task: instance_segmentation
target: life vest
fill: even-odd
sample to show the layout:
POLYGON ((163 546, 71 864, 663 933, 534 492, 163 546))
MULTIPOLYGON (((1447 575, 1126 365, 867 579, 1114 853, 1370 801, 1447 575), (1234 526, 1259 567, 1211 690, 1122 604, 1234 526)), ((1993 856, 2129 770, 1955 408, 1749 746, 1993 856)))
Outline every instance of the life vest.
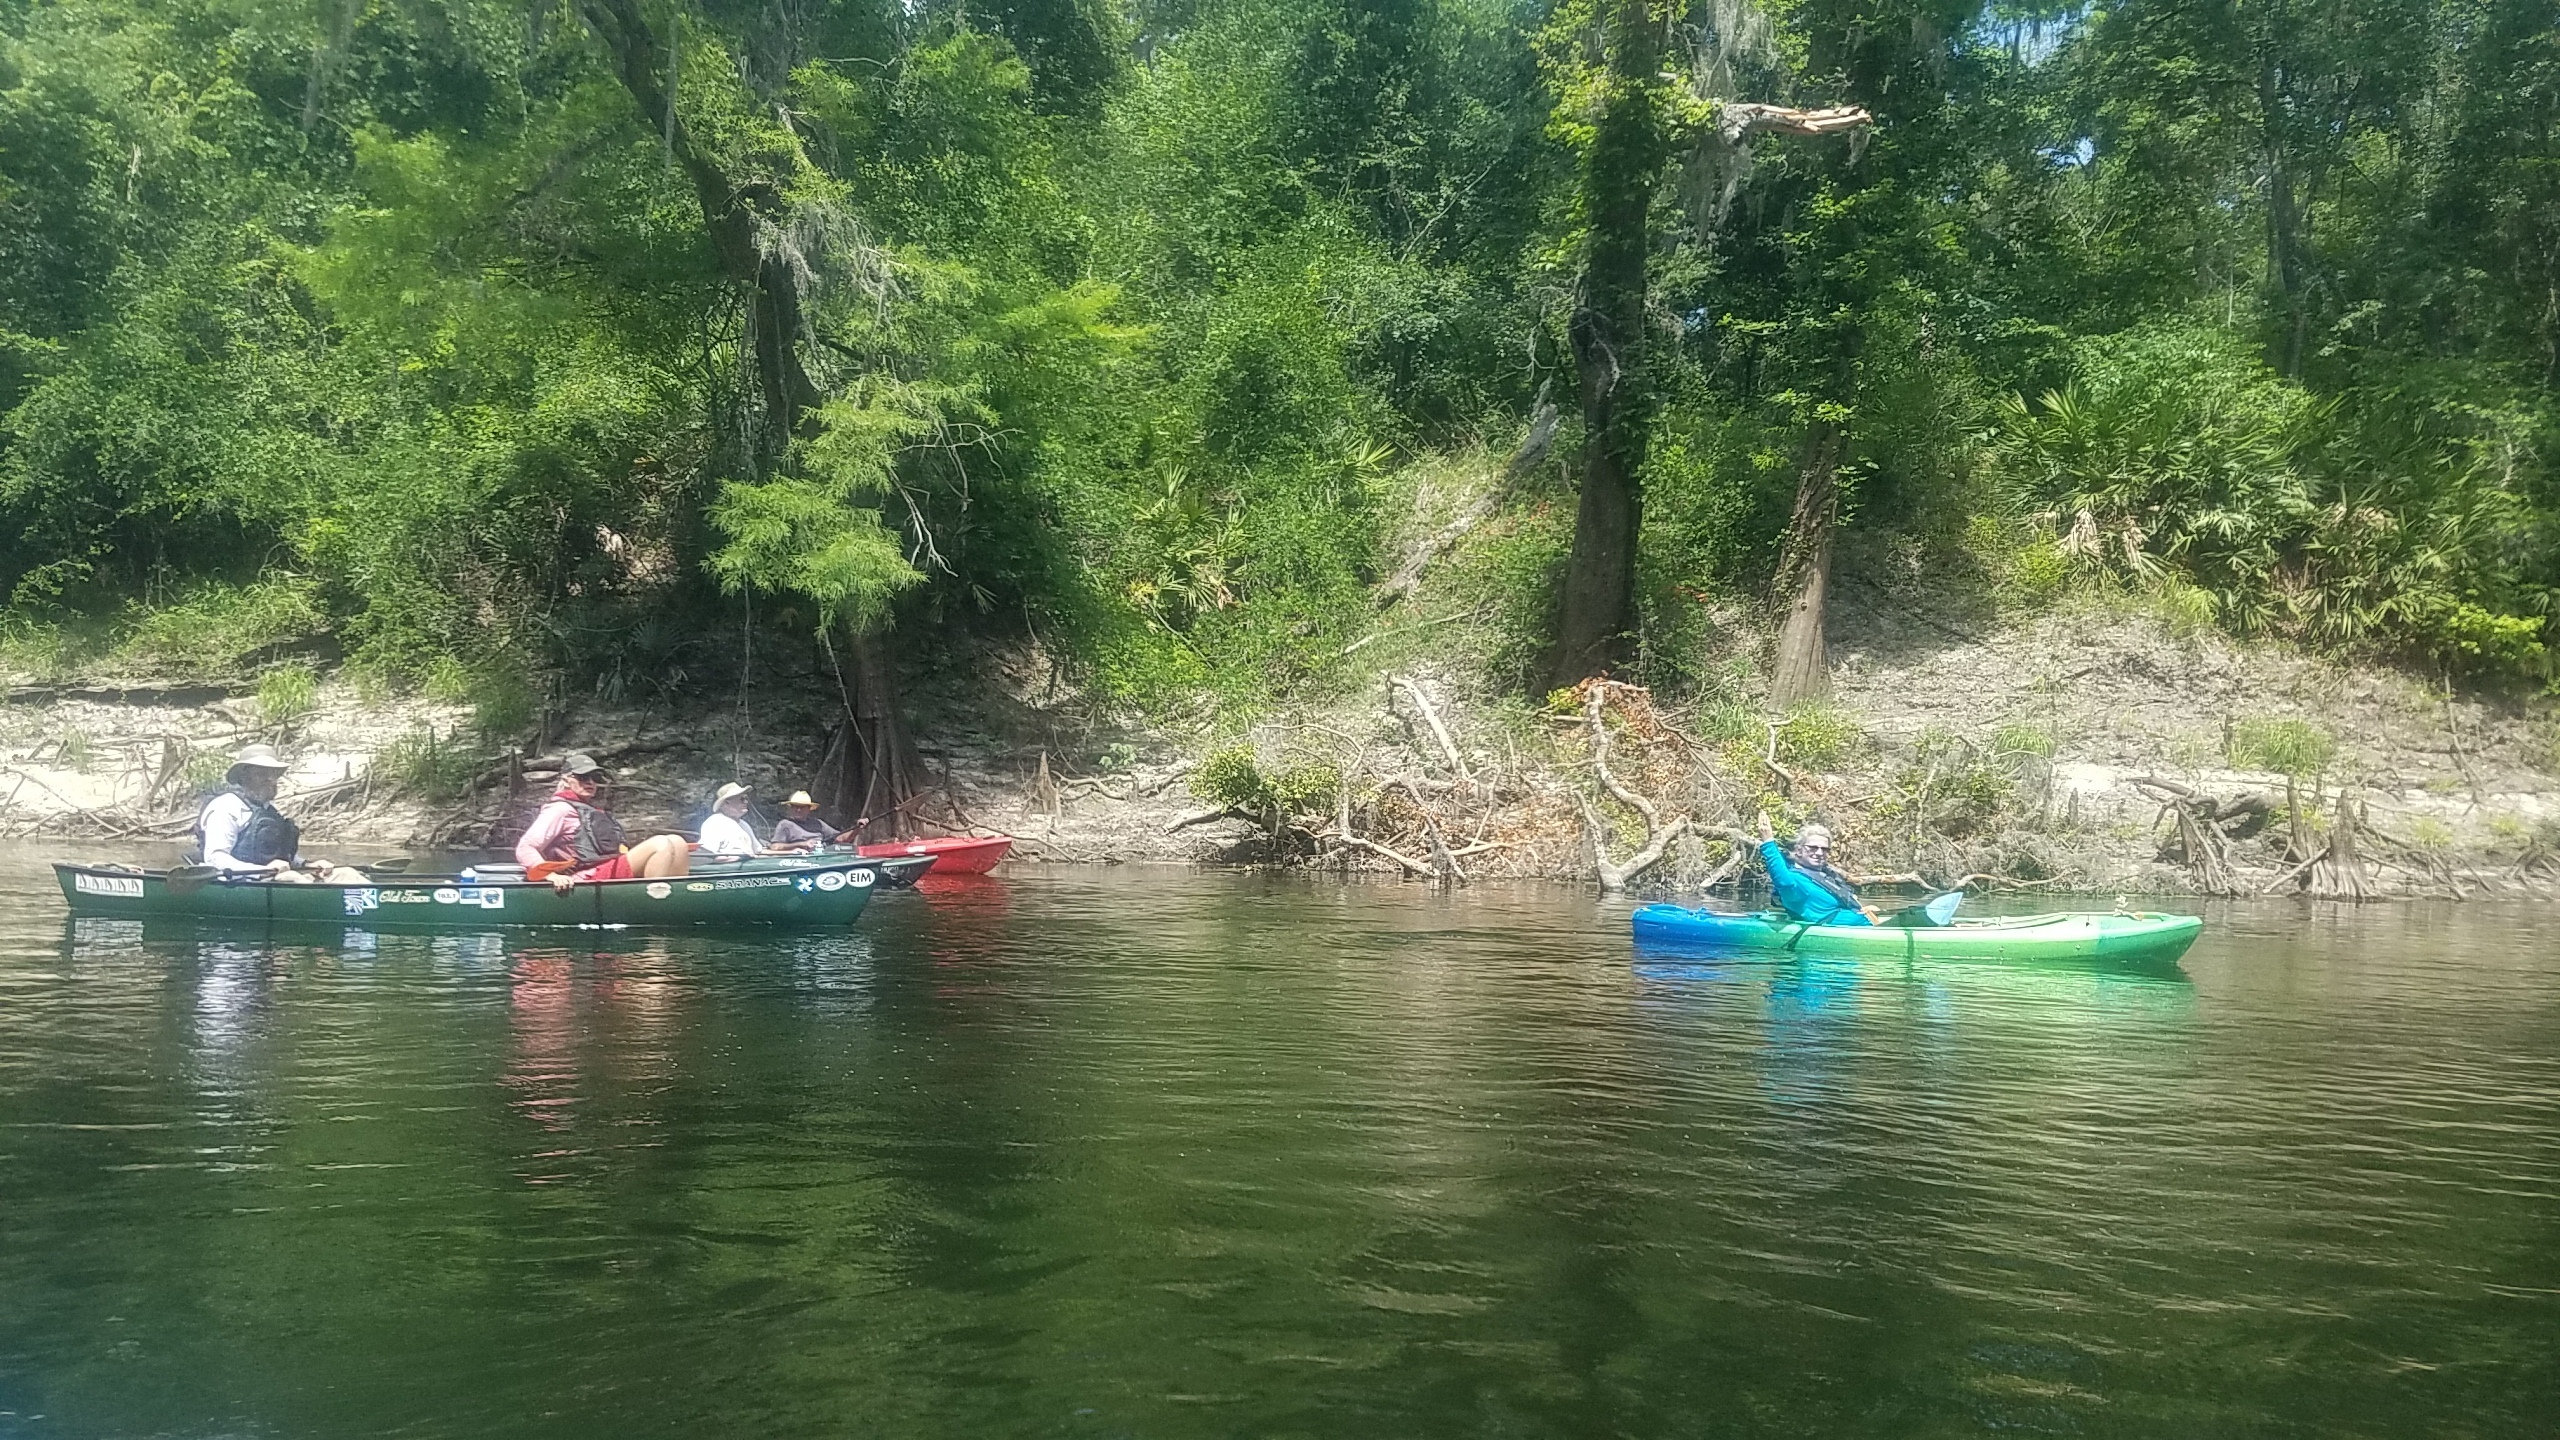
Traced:
POLYGON ((1794 867, 1798 875, 1816 885, 1836 900, 1843 909, 1858 910, 1862 904, 1853 887, 1849 885, 1844 874, 1829 866, 1813 866, 1797 863, 1794 867))
MULTIPOLYGON (((253 798, 236 785, 227 785, 215 794, 236 796, 248 806, 251 817, 241 826, 231 854, 245 864, 264 865, 277 860, 294 860, 299 851, 299 828, 269 802, 253 798)), ((199 859, 205 854, 206 831, 204 813, 201 808, 195 834, 199 859)))
POLYGON ((624 847, 624 832, 617 818, 610 812, 571 799, 570 803, 579 825, 570 843, 571 858, 582 869, 621 853, 624 847))

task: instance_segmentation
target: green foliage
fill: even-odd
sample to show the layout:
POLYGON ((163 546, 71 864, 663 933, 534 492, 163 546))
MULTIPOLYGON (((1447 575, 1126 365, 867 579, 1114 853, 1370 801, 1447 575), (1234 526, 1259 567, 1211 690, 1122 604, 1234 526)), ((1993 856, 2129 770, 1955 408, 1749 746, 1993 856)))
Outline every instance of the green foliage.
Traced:
POLYGON ((469 705, 473 711, 473 727, 485 740, 510 741, 532 728, 542 704, 534 679, 508 657, 494 655, 469 664, 451 657, 441 657, 429 667, 422 688, 427 697, 445 705, 469 705))
POLYGON ((1331 804, 1342 783, 1339 769, 1329 764, 1307 764, 1269 771, 1261 766, 1250 746, 1235 746, 1212 754, 1196 767, 1187 783, 1194 794, 1208 803, 1250 814, 1280 818, 1319 811, 1331 804))
POLYGON ((448 803, 462 797, 485 764, 486 755, 451 736, 439 737, 432 726, 419 725, 384 745, 373 759, 370 774, 383 780, 393 791, 434 803, 448 803))
POLYGON ((1781 763, 1818 770, 1831 770, 1866 744, 1868 739, 1848 712, 1824 705, 1808 705, 1792 711, 1775 729, 1777 757, 1781 763))
POLYGON ((2225 756, 2236 768, 2269 771, 2295 777, 2309 777, 2325 772, 2336 756, 2336 739, 2323 729, 2307 721, 2290 718, 2249 717, 2235 722, 2225 746, 2225 756))
POLYGON ((184 793, 202 793, 214 790, 224 783, 232 762, 229 754, 218 750, 198 750, 189 754, 180 773, 180 784, 184 793))
POLYGON ((2048 760, 2054 756, 2058 747, 2056 734, 2047 726, 2020 722, 2007 722, 1995 727, 1990 738, 1990 752, 1995 758, 2017 756, 2048 760))
POLYGON ((211 583, 172 603, 141 610, 130 619, 112 657, 119 665, 138 671, 190 678, 234 678, 256 653, 315 634, 328 624, 316 585, 291 575, 276 575, 244 585, 211 583))
POLYGON ((283 729, 292 727, 310 714, 316 705, 318 686, 317 675, 306 665, 288 665, 271 669, 259 677, 254 699, 261 721, 266 725, 283 729))
POLYGON ((1843 525, 1895 538, 1872 554, 1968 557, 1999 604, 2042 607, 2080 590, 2137 594, 2183 634, 2212 627, 2421 659, 2446 676, 2517 686, 2549 682, 2560 593, 2560 309, 2560 209, 2546 139, 2560 84, 2540 0, 2443 7, 2363 0, 2311 24, 2245 5, 2029 12, 1925 0, 1791 4, 1732 17, 1675 8, 1205 0, 1156 15, 1085 5, 640 6, 671 55, 683 132, 752 212, 717 214, 588 26, 475 0, 329 8, 99 0, 0 15, 0 580, 11 664, 52 674, 95 665, 233 678, 330 629, 364 676, 452 691, 492 734, 529 728, 537 693, 675 693, 729 674, 707 625, 742 603, 821 631, 858 626, 925 651, 954 627, 1030 634, 1094 693, 1164 707, 1204 690, 1237 705, 1338 678, 1438 457, 1503 454, 1543 388, 1566 411, 1550 461, 1498 479, 1501 501, 1431 574, 1429 600, 1497 677, 1539 674, 1578 503, 1577 313, 1621 305, 1630 384, 1618 393, 1646 506, 1634 562, 1637 677, 1671 692, 1732 692, 1730 618, 1765 597, 1799 480, 1817 453, 1836 459, 1843 525), (1869 107, 1866 138, 1692 144, 1733 94, 1869 107), (798 301, 798 329, 778 338, 739 285, 739 246, 798 301), (766 388, 784 349, 805 375, 781 425, 766 388), (1601 296, 1582 282, 1606 245, 1640 261, 1601 296))

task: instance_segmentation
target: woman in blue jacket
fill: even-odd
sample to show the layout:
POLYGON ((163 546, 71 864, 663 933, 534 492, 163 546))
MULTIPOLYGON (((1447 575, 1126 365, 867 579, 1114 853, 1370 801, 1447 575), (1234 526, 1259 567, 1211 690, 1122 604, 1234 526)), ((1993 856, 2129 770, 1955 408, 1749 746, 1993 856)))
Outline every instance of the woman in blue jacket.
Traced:
POLYGON ((1878 923, 1879 917, 1860 902, 1848 877, 1829 863, 1832 837, 1826 826, 1808 823, 1796 833, 1792 856, 1776 842, 1769 816, 1764 810, 1758 817, 1761 856, 1779 903, 1796 920, 1810 924, 1864 926, 1878 923))

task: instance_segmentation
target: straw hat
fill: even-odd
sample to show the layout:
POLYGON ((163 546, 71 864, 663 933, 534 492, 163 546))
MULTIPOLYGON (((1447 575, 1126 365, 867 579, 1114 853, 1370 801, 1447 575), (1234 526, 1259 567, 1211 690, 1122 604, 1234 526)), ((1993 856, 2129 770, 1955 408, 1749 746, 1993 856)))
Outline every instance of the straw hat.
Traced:
POLYGON ((715 806, 723 804, 730 799, 749 795, 749 787, 733 782, 721 786, 716 793, 714 801, 715 806))
POLYGON ((236 753, 230 769, 248 768, 263 769, 281 772, 291 769, 290 763, 281 759, 271 747, 262 743, 246 745, 236 753))
POLYGON ((794 792, 783 802, 786 808, 801 809, 815 809, 817 804, 805 790, 794 792))

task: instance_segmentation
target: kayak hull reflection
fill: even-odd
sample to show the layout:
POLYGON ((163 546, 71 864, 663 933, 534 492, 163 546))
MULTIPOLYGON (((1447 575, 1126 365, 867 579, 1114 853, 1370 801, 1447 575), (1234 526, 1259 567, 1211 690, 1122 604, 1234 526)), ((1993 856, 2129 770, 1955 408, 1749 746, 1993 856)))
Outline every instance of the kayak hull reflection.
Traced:
POLYGON ((859 917, 878 885, 877 864, 849 857, 842 861, 749 867, 655 881, 639 879, 580 883, 563 895, 545 882, 498 881, 464 884, 457 877, 386 875, 362 886, 213 880, 193 885, 172 885, 166 871, 54 864, 58 882, 74 914, 142 919, 173 918, 331 924, 386 931, 473 931, 502 926, 670 928, 766 925, 809 927, 848 925, 859 917))
POLYGON ((2041 961, 2158 966, 2174 964, 2193 943, 2202 928, 2201 917, 2160 913, 2072 913, 1959 921, 1942 927, 1830 926, 1801 924, 1778 912, 1731 914, 1656 903, 1636 910, 1632 922, 1637 941, 1740 953, 1888 959, 1924 958, 2037 962, 2041 961))

